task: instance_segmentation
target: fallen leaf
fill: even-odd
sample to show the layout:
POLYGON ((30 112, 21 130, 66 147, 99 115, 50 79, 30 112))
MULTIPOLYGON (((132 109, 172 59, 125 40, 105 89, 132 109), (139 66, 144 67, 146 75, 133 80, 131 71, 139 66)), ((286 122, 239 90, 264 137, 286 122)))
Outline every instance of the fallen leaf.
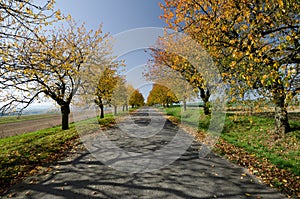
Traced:
POLYGON ((18 194, 16 193, 12 193, 8 195, 8 198, 12 198, 16 196, 18 194))

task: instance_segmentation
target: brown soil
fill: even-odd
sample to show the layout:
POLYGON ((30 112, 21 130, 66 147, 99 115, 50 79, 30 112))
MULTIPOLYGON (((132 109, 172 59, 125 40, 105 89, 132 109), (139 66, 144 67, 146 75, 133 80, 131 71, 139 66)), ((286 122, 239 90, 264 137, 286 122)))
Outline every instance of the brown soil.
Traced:
MULTIPOLYGON (((32 132, 39 130, 56 126, 61 125, 61 115, 59 114, 55 114, 50 117, 26 121, 22 121, 4 124, 0 124, 0 139, 3 138, 17 135, 25 133, 32 132)), ((70 123, 74 122, 74 118, 76 122, 77 121, 89 118, 95 116, 95 113, 76 113, 78 114, 74 114, 75 117, 71 113, 69 119, 70 123)))

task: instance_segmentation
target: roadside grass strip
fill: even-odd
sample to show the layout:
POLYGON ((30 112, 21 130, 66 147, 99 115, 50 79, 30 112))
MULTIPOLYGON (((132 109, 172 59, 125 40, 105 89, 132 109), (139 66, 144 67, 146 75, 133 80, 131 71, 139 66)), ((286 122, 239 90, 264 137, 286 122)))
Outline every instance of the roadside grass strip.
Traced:
MULTIPOLYGON (((70 129, 62 131, 60 126, 58 126, 37 131, 0 139, 0 194, 4 193, 7 188, 23 179, 24 177, 33 175, 37 173, 45 166, 61 159, 67 156, 68 152, 80 144, 79 136, 75 126, 79 126, 87 131, 95 127, 95 125, 91 125, 91 121, 95 121, 92 119, 88 119, 83 121, 79 121, 76 125, 73 123, 70 124, 70 129)), ((105 118, 101 119, 98 118, 99 124, 96 124, 96 126, 107 127, 114 123, 115 120, 111 114, 107 114, 105 118)))
MULTIPOLYGON (((254 174, 271 187, 275 187, 289 196, 300 197, 300 118, 291 120, 290 124, 293 130, 282 137, 279 137, 273 132, 274 120, 263 116, 238 116, 234 114, 227 114, 223 131, 218 142, 215 146, 214 150, 217 154, 226 158, 248 169, 250 173, 254 174)), ((194 123, 194 120, 199 120, 198 125, 198 131, 196 136, 199 141, 202 141, 205 136, 205 130, 207 130, 209 125, 210 116, 206 116, 201 113, 200 115, 189 115, 189 117, 185 117, 189 112, 182 112, 180 107, 172 107, 170 108, 165 108, 166 113, 171 116, 170 118, 173 122, 178 123, 184 121, 185 124, 194 123)))

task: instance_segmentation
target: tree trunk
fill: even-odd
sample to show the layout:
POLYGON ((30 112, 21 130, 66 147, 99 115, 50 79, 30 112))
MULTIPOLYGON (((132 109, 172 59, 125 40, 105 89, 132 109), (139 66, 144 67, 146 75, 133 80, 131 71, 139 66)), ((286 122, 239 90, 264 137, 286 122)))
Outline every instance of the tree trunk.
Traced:
POLYGON ((275 132, 279 135, 283 135, 291 130, 290 127, 288 119, 288 115, 286 106, 284 104, 276 103, 275 106, 275 132))
POLYGON ((275 133, 280 137, 287 133, 291 130, 290 127, 288 119, 287 106, 287 105, 285 102, 286 95, 285 94, 283 87, 283 85, 279 84, 277 84, 273 92, 273 98, 275 106, 275 133))
POLYGON ((62 123, 62 130, 66 130, 69 129, 69 119, 70 109, 70 105, 68 103, 64 103, 66 104, 61 105, 62 123))
POLYGON ((209 97, 210 99, 210 92, 207 88, 206 92, 203 88, 200 87, 199 89, 200 91, 200 96, 204 104, 202 105, 204 105, 203 110, 204 108, 204 113, 205 115, 209 115, 211 113, 210 110, 209 97))
POLYGON ((204 104, 204 108, 203 106, 204 112, 205 115, 209 115, 211 113, 210 110, 210 105, 208 101, 205 101, 204 104))
POLYGON ((187 109, 187 104, 185 98, 183 100, 183 106, 185 112, 187 109))
POLYGON ((104 118, 104 105, 102 104, 99 105, 100 111, 100 118, 104 118))
POLYGON ((117 115, 117 106, 114 105, 114 115, 117 115))

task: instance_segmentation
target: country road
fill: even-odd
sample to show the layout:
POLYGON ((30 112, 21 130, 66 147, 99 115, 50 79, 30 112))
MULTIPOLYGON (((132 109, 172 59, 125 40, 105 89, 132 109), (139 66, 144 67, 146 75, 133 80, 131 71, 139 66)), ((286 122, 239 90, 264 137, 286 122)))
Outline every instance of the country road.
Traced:
POLYGON ((99 130, 82 138, 83 142, 88 150, 84 149, 75 152, 66 159, 55 164, 39 175, 28 178, 23 182, 13 187, 3 198, 11 197, 16 198, 35 198, 39 199, 62 198, 164 198, 194 198, 200 199, 223 198, 258 198, 283 199, 287 197, 260 183, 258 179, 251 175, 243 168, 233 164, 222 158, 210 153, 204 158, 199 158, 198 149, 201 145, 177 126, 168 121, 156 110, 149 108, 144 108, 137 111, 131 116, 126 117, 118 122, 116 127, 105 130, 99 130))

